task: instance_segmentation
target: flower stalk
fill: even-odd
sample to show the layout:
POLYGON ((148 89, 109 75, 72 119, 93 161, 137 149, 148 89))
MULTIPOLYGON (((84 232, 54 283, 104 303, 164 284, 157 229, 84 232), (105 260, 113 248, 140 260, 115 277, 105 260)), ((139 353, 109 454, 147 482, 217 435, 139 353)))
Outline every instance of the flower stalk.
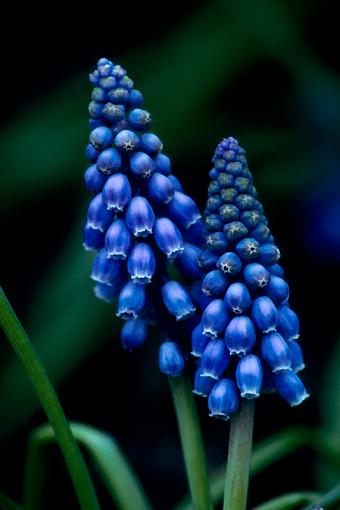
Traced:
POLYGON ((209 489, 206 463, 202 437, 197 411, 191 389, 191 384, 188 377, 182 375, 179 377, 168 377, 174 405, 176 412, 183 453, 192 501, 194 510, 213 510, 213 505, 209 489))
POLYGON ((241 405, 238 412, 232 416, 230 426, 229 445, 225 486, 223 510, 244 510, 246 509, 252 444, 254 415, 254 400, 244 400, 241 405))

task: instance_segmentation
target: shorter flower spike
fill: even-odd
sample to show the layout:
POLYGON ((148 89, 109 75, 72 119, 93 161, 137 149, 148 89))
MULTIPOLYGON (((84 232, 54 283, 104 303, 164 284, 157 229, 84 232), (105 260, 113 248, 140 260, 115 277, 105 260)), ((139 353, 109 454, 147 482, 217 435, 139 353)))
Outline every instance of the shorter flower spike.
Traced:
POLYGON ((202 250, 198 258, 198 264, 202 273, 191 286, 191 292, 201 316, 201 322, 194 326, 191 337, 192 355, 201 358, 195 375, 194 392, 203 396, 208 395, 208 406, 213 416, 226 418, 237 409, 239 395, 243 398, 257 398, 262 393, 276 391, 292 405, 302 402, 307 395, 306 391, 295 373, 304 367, 302 351, 296 340, 299 334, 299 320, 288 304, 289 290, 282 267, 278 262, 280 253, 272 235, 262 206, 258 199, 251 174, 248 168, 245 152, 234 138, 230 137, 222 140, 216 149, 213 159, 214 168, 208 173, 211 179, 208 189, 208 195, 203 217, 204 226, 202 250), (220 380, 211 388, 202 386, 201 379, 211 381, 214 377, 220 380), (223 336, 225 353, 221 347, 223 336), (206 342, 204 337, 213 339, 206 342))

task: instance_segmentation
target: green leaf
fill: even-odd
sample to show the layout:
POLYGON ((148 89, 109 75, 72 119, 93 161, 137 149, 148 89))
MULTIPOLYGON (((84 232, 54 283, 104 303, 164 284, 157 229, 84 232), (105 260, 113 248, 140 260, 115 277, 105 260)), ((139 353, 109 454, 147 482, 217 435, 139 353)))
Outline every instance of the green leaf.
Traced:
POLYGON ((257 506, 252 509, 255 510, 294 510, 300 508, 302 504, 311 503, 317 500, 318 494, 311 492, 295 492, 282 495, 264 503, 257 506))
MULTIPOLYGON (((151 510, 152 507, 133 469, 114 438, 109 434, 85 424, 72 422, 71 429, 76 440, 86 450, 113 502, 119 510, 151 510)), ((45 471, 45 466, 43 460, 45 446, 56 441, 53 430, 48 424, 44 424, 33 431, 30 436, 27 452, 25 489, 25 508, 30 509, 41 505, 42 475, 45 471)))

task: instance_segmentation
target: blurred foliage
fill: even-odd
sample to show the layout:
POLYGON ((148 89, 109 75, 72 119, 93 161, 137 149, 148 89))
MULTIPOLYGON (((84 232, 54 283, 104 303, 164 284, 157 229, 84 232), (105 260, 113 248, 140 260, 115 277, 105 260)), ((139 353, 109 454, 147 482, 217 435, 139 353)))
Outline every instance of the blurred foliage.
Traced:
MULTIPOLYGON (((298 215, 290 222, 285 216, 290 206, 298 213, 309 190, 318 190, 319 183, 329 176, 339 176, 340 146, 340 75, 315 50, 306 36, 305 18, 308 14, 318 19, 317 3, 246 0, 235 2, 217 0, 193 5, 190 12, 172 26, 139 44, 137 36, 120 56, 115 53, 113 40, 105 55, 120 61, 145 97, 146 108, 153 114, 155 130, 165 142, 165 151, 172 157, 175 171, 203 206, 211 153, 219 138, 231 134, 236 136, 247 150, 251 168, 255 169, 255 182, 267 206, 280 217, 274 221, 282 227, 288 262, 294 265, 295 247, 289 248, 292 228, 295 238, 302 237, 306 219, 298 215)), ((25 324, 51 378, 58 385, 64 383, 99 352, 110 334, 116 338, 118 323, 113 326, 113 310, 93 298, 89 273, 91 256, 82 251, 80 233, 86 207, 81 182, 85 161, 82 155, 88 137, 87 112, 89 89, 84 68, 90 70, 94 64, 83 53, 75 74, 51 90, 42 90, 40 97, 17 111, 1 131, 0 146, 2 169, 0 176, 0 197, 1 221, 7 236, 7 251, 3 250, 3 278, 6 284, 6 267, 16 282, 7 284, 20 303, 20 293, 24 295, 25 324), (25 259, 30 249, 39 266, 33 276, 27 275, 25 259), (30 232, 37 246, 22 246, 24 231, 30 232), (56 197, 52 205, 46 209, 45 197, 56 197), (52 241, 55 236, 62 240, 57 250, 52 241), (62 231, 54 232, 49 227, 49 221, 62 231)), ((37 401, 17 361, 5 350, 0 378, 0 434, 3 440, 25 425, 37 409, 37 401)), ((336 436, 340 429, 339 347, 330 336, 337 326, 330 312, 326 340, 334 349, 324 376, 323 393, 313 386, 312 396, 314 405, 317 397, 324 424, 336 436)), ((339 475, 338 468, 333 472, 328 468, 319 475, 320 489, 328 489, 339 475)), ((311 283, 306 280, 310 273, 301 271, 300 309, 304 310, 304 292, 307 300, 311 283)), ((322 329, 312 309, 302 320, 311 333, 322 329)), ((339 259, 329 269, 335 284, 339 281, 339 259)), ((312 367, 317 367, 317 347, 311 344, 309 354, 312 367)), ((319 280, 319 291, 324 295, 331 292, 327 282, 319 280)), ((327 271, 320 253, 316 268, 327 271)), ((306 254, 301 244, 299 260, 304 262, 306 254)), ((157 375, 150 375, 150 388, 157 380, 157 375)), ((116 38, 126 36, 125 30, 120 31, 116 38)), ((125 380, 125 374, 117 374, 119 381, 125 380)), ((91 34, 92 52, 96 38, 91 34)), ((54 65, 62 67, 62 58, 54 65)), ((141 368, 135 380, 144 373, 141 368)), ((309 383, 315 385, 312 373, 309 383)))

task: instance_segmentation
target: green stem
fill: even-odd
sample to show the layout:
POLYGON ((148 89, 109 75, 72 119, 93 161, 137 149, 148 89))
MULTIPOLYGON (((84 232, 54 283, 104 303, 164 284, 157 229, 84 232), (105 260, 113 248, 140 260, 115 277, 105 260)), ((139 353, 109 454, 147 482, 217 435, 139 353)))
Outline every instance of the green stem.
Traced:
POLYGON ((169 377, 169 382, 177 418, 182 447, 192 502, 194 510, 212 510, 213 506, 210 494, 205 456, 201 431, 197 410, 192 393, 190 381, 187 376, 182 376, 173 378, 169 377))
POLYGON ((223 510, 246 510, 251 455, 254 415, 254 402, 251 400, 244 400, 241 405, 239 410, 231 419, 227 467, 225 483, 223 510))
POLYGON ((82 510, 99 510, 100 506, 88 471, 84 460, 70 429, 69 425, 55 391, 40 361, 34 348, 1 287, 0 288, 0 323, 6 335, 23 366, 34 387, 41 404, 44 409, 53 428, 58 442, 61 449, 72 480, 82 510))
POLYGON ((253 510, 294 510, 302 507, 300 506, 307 503, 313 503, 317 498, 319 494, 312 492, 295 492, 293 493, 289 493, 272 499, 253 508, 253 510))
POLYGON ((24 510, 22 506, 23 505, 21 505, 14 501, 1 491, 0 492, 0 507, 4 510, 24 510))

